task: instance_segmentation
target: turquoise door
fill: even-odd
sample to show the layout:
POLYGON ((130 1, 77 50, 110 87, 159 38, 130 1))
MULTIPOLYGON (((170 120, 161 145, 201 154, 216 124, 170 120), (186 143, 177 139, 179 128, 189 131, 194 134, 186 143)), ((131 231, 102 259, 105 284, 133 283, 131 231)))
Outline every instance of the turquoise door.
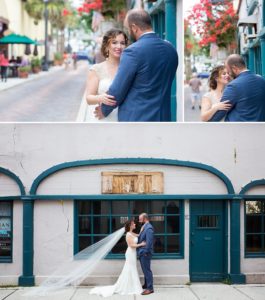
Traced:
POLYGON ((193 201, 190 201, 190 275, 191 281, 220 281, 225 278, 226 263, 225 246, 226 245, 225 238, 225 202, 218 200, 197 200, 193 201))

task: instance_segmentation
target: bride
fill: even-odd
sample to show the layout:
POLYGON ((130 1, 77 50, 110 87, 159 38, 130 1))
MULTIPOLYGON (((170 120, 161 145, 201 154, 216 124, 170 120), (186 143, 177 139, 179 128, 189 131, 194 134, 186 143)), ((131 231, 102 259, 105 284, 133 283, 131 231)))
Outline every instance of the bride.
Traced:
POLYGON ((118 29, 111 29, 105 33, 102 43, 101 51, 103 55, 106 59, 104 62, 94 65, 90 68, 87 81, 86 94, 86 100, 89 105, 88 108, 88 115, 89 121, 96 122, 102 121, 105 122, 118 122, 118 115, 117 108, 106 118, 99 120, 94 115, 95 108, 103 103, 111 106, 115 106, 116 102, 113 96, 107 94, 108 89, 112 82, 116 74, 119 64, 121 55, 123 51, 128 44, 128 39, 125 33, 118 29))
POLYGON ((128 295, 137 294, 141 294, 143 290, 142 289, 137 268, 137 261, 136 248, 145 246, 147 244, 143 241, 142 243, 137 244, 138 239, 138 235, 132 232, 136 226, 133 220, 130 220, 125 223, 126 240, 128 247, 125 254, 125 263, 122 271, 117 281, 114 285, 110 286, 102 286, 93 288, 90 292, 90 294, 95 294, 100 295, 104 297, 108 297, 114 294, 128 295))

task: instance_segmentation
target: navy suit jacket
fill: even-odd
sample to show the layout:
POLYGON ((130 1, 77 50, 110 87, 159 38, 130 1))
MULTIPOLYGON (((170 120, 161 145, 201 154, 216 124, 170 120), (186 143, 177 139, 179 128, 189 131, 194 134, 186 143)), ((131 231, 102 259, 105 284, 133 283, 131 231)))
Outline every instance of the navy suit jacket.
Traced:
POLYGON ((104 104, 101 106, 104 116, 108 116, 114 108, 119 106, 118 111, 118 120, 123 122, 152 121, 171 121, 171 112, 170 108, 171 96, 171 86, 176 73, 178 62, 178 56, 174 47, 168 42, 161 39, 154 33, 148 33, 143 35, 134 43, 124 50, 121 59, 118 70, 113 82, 108 90, 108 94, 114 96, 117 102, 117 106, 108 106, 104 104))
POLYGON ((138 238, 138 243, 140 243, 144 241, 146 242, 146 246, 142 247, 137 248, 138 257, 139 256, 146 254, 148 254, 152 255, 153 253, 153 249, 154 231, 153 226, 149 223, 148 223, 144 225, 144 229, 143 230, 140 234, 138 238))
POLYGON ((224 90, 224 92, 221 101, 229 100, 231 102, 232 106, 228 112, 224 111, 217 111, 210 121, 220 121, 225 115, 225 121, 230 122, 252 122, 265 121, 265 80, 264 78, 249 71, 244 71, 235 79, 228 84, 224 90))

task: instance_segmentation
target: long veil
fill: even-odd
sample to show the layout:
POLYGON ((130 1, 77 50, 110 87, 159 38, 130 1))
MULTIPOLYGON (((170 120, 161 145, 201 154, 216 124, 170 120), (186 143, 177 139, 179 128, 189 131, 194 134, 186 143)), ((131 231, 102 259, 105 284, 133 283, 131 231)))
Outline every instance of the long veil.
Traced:
POLYGON ((72 258, 68 261, 64 262, 61 266, 56 269, 54 273, 45 280, 40 286, 35 288, 29 292, 24 295, 28 296, 44 296, 52 292, 58 291, 58 290, 70 285, 75 286, 79 285, 87 276, 91 274, 98 264, 109 252, 119 240, 121 238, 125 231, 124 227, 123 227, 96 243, 86 248, 77 254, 72 258))

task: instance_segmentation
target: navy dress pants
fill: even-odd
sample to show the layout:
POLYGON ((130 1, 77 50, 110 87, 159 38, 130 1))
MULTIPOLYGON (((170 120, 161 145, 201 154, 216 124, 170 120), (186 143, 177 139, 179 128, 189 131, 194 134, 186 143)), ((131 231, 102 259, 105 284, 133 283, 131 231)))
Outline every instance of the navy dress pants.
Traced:
POLYGON ((144 286, 145 286, 147 290, 153 291, 153 275, 151 269, 151 255, 149 254, 145 255, 141 255, 139 258, 142 270, 144 274, 145 281, 144 286))

